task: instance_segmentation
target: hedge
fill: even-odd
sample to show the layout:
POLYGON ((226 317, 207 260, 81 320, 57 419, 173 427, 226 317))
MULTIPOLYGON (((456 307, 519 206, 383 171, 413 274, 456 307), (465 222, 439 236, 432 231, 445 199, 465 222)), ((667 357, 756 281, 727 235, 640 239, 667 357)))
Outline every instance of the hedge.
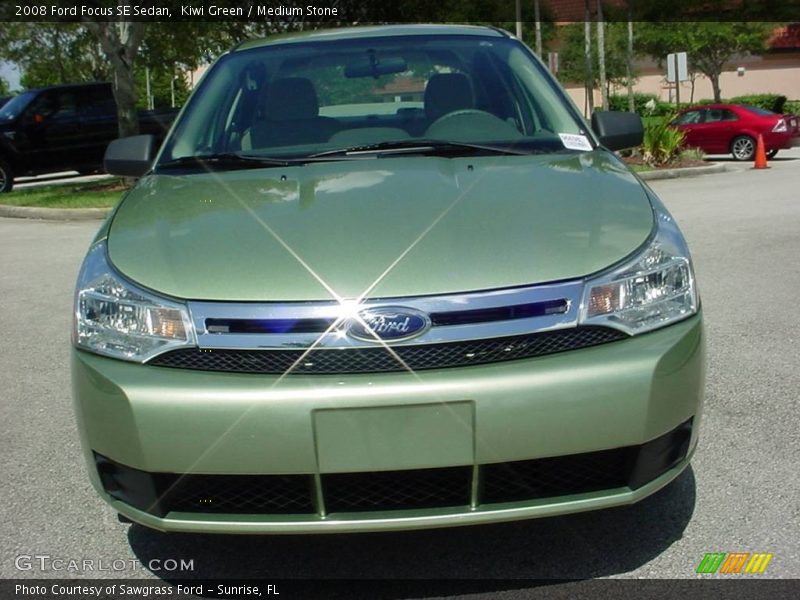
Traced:
POLYGON ((759 107, 777 113, 782 113, 787 100, 786 96, 775 94, 752 94, 732 98, 726 101, 728 103, 749 105, 759 107))
POLYGON ((789 114, 800 115, 800 100, 789 100, 784 103, 783 110, 785 114, 789 114))
MULTIPOLYGON (((800 100, 787 101, 786 96, 775 94, 750 94, 721 100, 723 103, 751 105, 778 113, 800 114, 800 100)), ((635 92, 634 97, 635 112, 643 116, 662 116, 675 112, 675 104, 661 101, 655 95, 635 92), (655 108, 649 111, 646 105, 652 100, 655 104, 655 108)), ((628 111, 628 99, 626 94, 609 95, 609 102, 610 110, 628 111)), ((714 104, 714 100, 704 99, 691 103, 681 103, 681 109, 693 105, 701 105, 714 104)))
MULTIPOLYGON (((750 94, 726 99, 722 99, 721 103, 732 104, 740 104, 758 107, 778 113, 782 113, 785 108, 785 104, 787 100, 786 96, 775 94, 750 94)), ((703 99, 697 102, 698 105, 715 104, 714 100, 703 99)))
MULTIPOLYGON (((674 112, 674 105, 660 100, 653 94, 634 92, 634 108, 635 112, 642 116, 662 116, 674 112), (646 105, 651 101, 656 104, 653 110, 648 109, 646 105)), ((609 109, 619 111, 628 111, 628 96, 620 94, 613 94, 609 96, 609 109)))

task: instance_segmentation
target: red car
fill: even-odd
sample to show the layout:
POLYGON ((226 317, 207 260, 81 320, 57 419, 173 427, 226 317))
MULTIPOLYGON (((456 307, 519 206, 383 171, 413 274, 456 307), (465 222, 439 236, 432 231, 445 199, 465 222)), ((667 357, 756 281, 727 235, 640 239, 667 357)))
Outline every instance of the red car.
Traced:
POLYGON ((784 118, 787 122, 789 126, 789 130, 792 135, 792 140, 793 146, 800 146, 800 116, 793 114, 783 114, 784 118))
POLYGON ((789 121, 783 116, 758 107, 732 104, 713 104, 684 109, 670 124, 685 133, 685 145, 702 149, 706 154, 724 154, 731 153, 734 159, 744 161, 753 160, 755 154, 757 137, 759 133, 763 136, 767 157, 772 158, 781 149, 792 148, 792 128, 789 121))

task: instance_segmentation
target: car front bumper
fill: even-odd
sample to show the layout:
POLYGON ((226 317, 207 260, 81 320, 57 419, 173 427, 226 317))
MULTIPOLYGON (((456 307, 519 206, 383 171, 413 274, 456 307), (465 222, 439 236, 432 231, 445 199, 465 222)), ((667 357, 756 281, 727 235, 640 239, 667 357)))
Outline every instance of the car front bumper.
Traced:
POLYGON ((661 330, 599 346, 507 363, 406 373, 271 376, 190 371, 128 363, 73 350, 73 395, 83 447, 94 487, 117 511, 137 522, 160 530, 241 533, 302 533, 411 529, 503 521, 568 513, 633 503, 666 485, 686 467, 697 442, 704 382, 704 348, 701 316, 696 316, 661 330))

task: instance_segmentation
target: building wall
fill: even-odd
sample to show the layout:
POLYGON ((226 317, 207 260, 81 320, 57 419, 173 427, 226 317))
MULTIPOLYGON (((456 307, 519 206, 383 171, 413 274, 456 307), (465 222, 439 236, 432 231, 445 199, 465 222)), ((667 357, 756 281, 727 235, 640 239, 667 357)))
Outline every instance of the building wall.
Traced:
MULTIPOLYGON (((728 64, 720 77, 720 86, 723 99, 749 94, 770 93, 783 95, 792 100, 800 100, 800 52, 744 57, 728 64), (737 71, 738 67, 744 67, 744 73, 740 76, 737 71)), ((668 84, 665 80, 665 72, 653 63, 641 63, 638 70, 639 75, 634 87, 635 92, 654 94, 663 101, 675 101, 673 84, 668 84)), ((680 90, 681 103, 714 98, 710 79, 699 73, 695 81, 693 95, 691 82, 682 82, 680 90)), ((580 110, 584 111, 584 90, 581 85, 567 84, 565 88, 580 110)), ((599 90, 594 90, 594 106, 599 106, 601 101, 599 90)), ((627 89, 623 87, 618 89, 612 89, 612 93, 626 94, 627 89)))
MULTIPOLYGON (((748 94, 771 93, 783 95, 790 99, 800 99, 800 53, 792 53, 742 58, 727 65, 720 77, 720 85, 722 97, 727 98, 748 94), (738 66, 745 70, 741 76, 737 71, 738 66)), ((674 86, 667 84, 662 73, 655 69, 643 69, 635 87, 636 91, 655 94, 661 99, 667 101, 674 99, 674 86)), ((710 80, 700 73, 695 80, 694 100, 713 99, 713 92, 710 80)), ((682 82, 680 92, 682 102, 689 102, 692 92, 691 82, 682 82)))

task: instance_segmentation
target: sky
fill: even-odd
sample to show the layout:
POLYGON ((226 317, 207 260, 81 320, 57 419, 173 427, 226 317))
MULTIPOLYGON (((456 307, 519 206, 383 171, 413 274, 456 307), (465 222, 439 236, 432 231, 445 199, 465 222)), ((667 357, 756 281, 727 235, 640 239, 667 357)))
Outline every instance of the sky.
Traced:
POLYGON ((20 75, 15 66, 9 63, 0 62, 0 77, 8 83, 11 90, 17 90, 20 86, 19 79, 20 75))

